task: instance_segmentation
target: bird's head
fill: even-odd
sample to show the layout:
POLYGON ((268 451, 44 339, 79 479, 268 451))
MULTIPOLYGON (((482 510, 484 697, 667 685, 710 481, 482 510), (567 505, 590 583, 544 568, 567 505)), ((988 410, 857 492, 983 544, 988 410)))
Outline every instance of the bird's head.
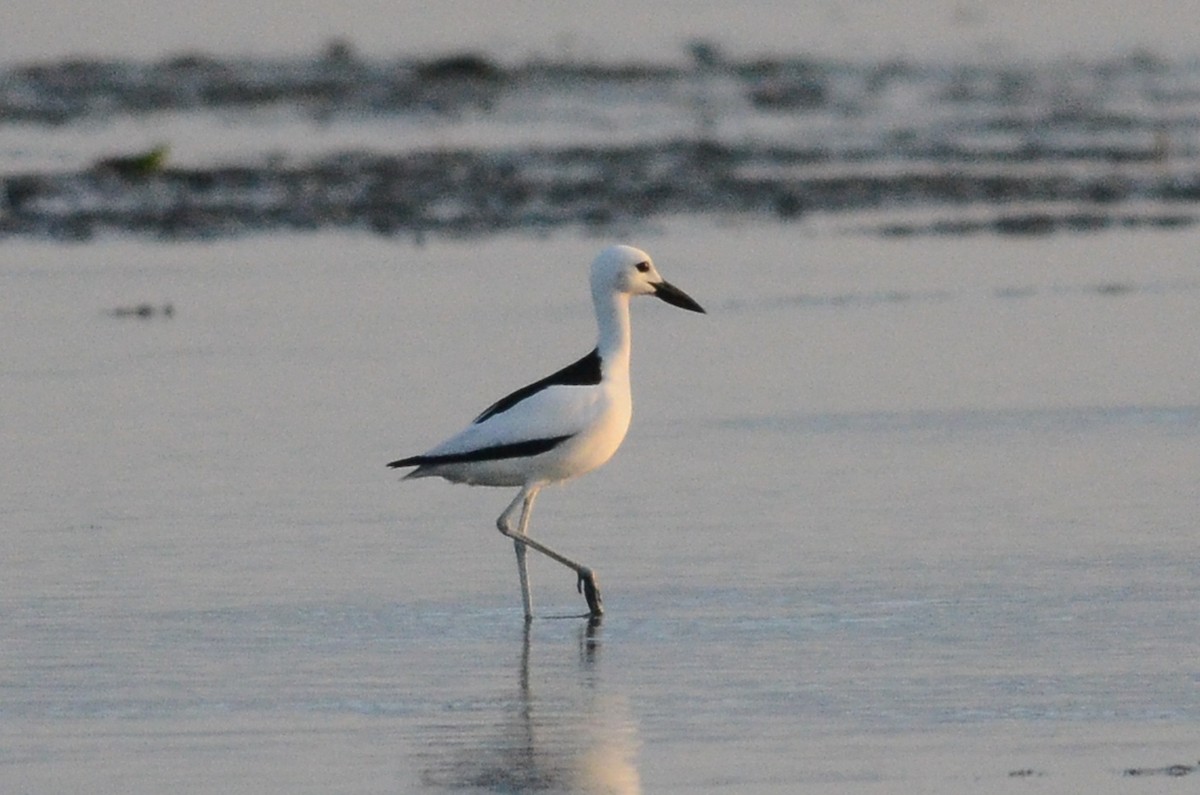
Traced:
POLYGON ((613 245, 601 251, 592 264, 591 281, 593 293, 599 295, 603 293, 619 293, 631 295, 652 295, 675 306, 691 311, 705 313, 704 309, 693 299, 681 290, 664 280, 657 270, 651 258, 646 252, 628 245, 613 245))

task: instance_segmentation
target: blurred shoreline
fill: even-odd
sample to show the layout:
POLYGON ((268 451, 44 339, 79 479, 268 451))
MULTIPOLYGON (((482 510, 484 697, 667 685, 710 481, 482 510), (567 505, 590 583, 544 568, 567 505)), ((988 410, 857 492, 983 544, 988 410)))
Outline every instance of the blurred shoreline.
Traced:
POLYGON ((695 42, 684 66, 533 60, 513 67, 472 52, 421 60, 371 59, 336 40, 311 58, 226 60, 190 54, 153 62, 72 60, 8 68, 0 84, 0 236, 79 240, 115 231, 171 239, 200 239, 287 229, 357 228, 383 234, 487 234, 499 231, 640 224, 662 215, 728 213, 796 220, 818 214, 875 213, 867 231, 885 234, 1039 234, 1130 226, 1180 227, 1194 223, 1200 191, 1200 62, 1140 54, 1090 61, 930 64, 901 60, 851 62, 810 57, 731 59, 713 45, 695 42))

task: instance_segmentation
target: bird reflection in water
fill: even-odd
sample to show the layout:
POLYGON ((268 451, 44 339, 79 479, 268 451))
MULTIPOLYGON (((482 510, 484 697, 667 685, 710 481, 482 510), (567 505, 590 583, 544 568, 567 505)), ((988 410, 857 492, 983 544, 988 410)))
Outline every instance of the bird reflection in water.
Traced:
POLYGON ((579 628, 577 661, 539 662, 531 673, 531 637, 537 622, 524 623, 515 692, 501 694, 463 715, 461 720, 437 728, 422 777, 424 785, 452 791, 500 792, 550 792, 625 795, 642 792, 636 762, 637 738, 627 698, 603 688, 599 675, 600 623, 598 616, 579 628))

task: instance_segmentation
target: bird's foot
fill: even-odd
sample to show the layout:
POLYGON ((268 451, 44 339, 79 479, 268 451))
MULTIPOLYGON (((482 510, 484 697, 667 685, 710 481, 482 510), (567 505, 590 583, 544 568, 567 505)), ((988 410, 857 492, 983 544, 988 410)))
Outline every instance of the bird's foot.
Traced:
POLYGON ((591 616, 598 617, 603 614, 602 601, 596 575, 592 569, 582 566, 578 571, 577 590, 585 596, 591 616))

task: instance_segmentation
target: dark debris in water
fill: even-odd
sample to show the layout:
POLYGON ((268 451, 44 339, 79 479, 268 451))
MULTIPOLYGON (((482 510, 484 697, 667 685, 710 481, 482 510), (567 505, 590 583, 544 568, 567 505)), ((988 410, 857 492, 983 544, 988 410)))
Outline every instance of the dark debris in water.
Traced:
POLYGON ((1130 777, 1158 776, 1175 777, 1182 777, 1191 774, 1200 770, 1200 762, 1194 765, 1190 764, 1175 764, 1164 767, 1154 768, 1129 768, 1124 771, 1124 775, 1130 777))
POLYGON ((99 171, 106 171, 128 179, 140 179, 163 170, 169 150, 169 146, 160 144, 148 150, 127 155, 114 156, 103 158, 96 163, 95 168, 99 171))
MULTIPOLYGON (((1111 208, 1103 212, 1095 210, 1079 210, 1068 205, 1065 209, 1032 213, 1010 214, 1000 210, 993 218, 979 219, 950 218, 920 223, 893 222, 881 225, 877 230, 882 235, 899 237, 917 235, 964 235, 982 233, 992 233, 1008 236, 1038 236, 1061 232, 1084 232, 1120 228, 1149 228, 1172 229, 1190 226, 1198 220, 1196 212, 1188 207, 1173 211, 1160 209, 1123 210, 1119 208, 1111 208)), ((1119 288, 1112 290, 1113 294, 1120 292, 1119 288)))
MULTIPOLYGON (((1200 761, 1196 764, 1174 764, 1163 767, 1134 767, 1123 770, 1122 775, 1126 777, 1164 777, 1177 778, 1186 776, 1200 771, 1200 761)), ((1014 779, 1039 778, 1044 777, 1047 773, 1031 768, 1022 768, 1009 771, 1008 777, 1014 779)))
POLYGON ((203 55, 182 55, 155 62, 70 60, 64 62, 18 66, 0 74, 0 122, 70 123, 90 117, 188 110, 234 110, 276 104, 306 106, 319 115, 368 111, 398 113, 422 109, 447 109, 486 103, 505 83, 506 72, 483 57, 469 54, 422 61, 370 61, 359 58, 350 47, 334 42, 320 57, 267 60, 223 60, 203 55))
POLYGON ((1031 778, 1044 776, 1045 774, 1031 768, 1024 768, 1015 770, 1009 772, 1008 775, 1011 778, 1031 778))
POLYGON ((170 319, 174 317, 175 309, 173 303, 166 303, 158 305, 148 302, 116 307, 108 311, 109 316, 120 318, 150 319, 156 317, 170 319))
MULTIPOLYGON (((813 211, 840 212, 870 209, 986 205, 996 191, 1008 197, 990 221, 951 219, 923 224, 886 224, 877 230, 885 235, 996 233, 1008 236, 1133 226, 1176 227, 1195 223, 1196 209, 1180 202, 1169 210, 1134 210, 1120 203, 1078 211, 1089 190, 1089 182, 1050 176, 1018 179, 1000 172, 991 176, 913 172, 824 175, 771 167, 781 161, 827 159, 815 152, 681 140, 613 148, 571 148, 498 152, 444 151, 398 154, 340 153, 297 164, 267 163, 209 168, 89 168, 79 172, 18 174, 4 177, 0 235, 80 240, 108 232, 129 232, 165 238, 212 238, 260 231, 359 228, 383 234, 480 234, 515 229, 542 229, 574 224, 601 225, 644 222, 657 216, 692 213, 758 214, 789 221, 813 211), (1067 210, 1011 214, 1003 209, 1009 201, 1059 203, 1067 210)), ((1164 199, 1161 186, 1147 185, 1142 197, 1164 199)))

